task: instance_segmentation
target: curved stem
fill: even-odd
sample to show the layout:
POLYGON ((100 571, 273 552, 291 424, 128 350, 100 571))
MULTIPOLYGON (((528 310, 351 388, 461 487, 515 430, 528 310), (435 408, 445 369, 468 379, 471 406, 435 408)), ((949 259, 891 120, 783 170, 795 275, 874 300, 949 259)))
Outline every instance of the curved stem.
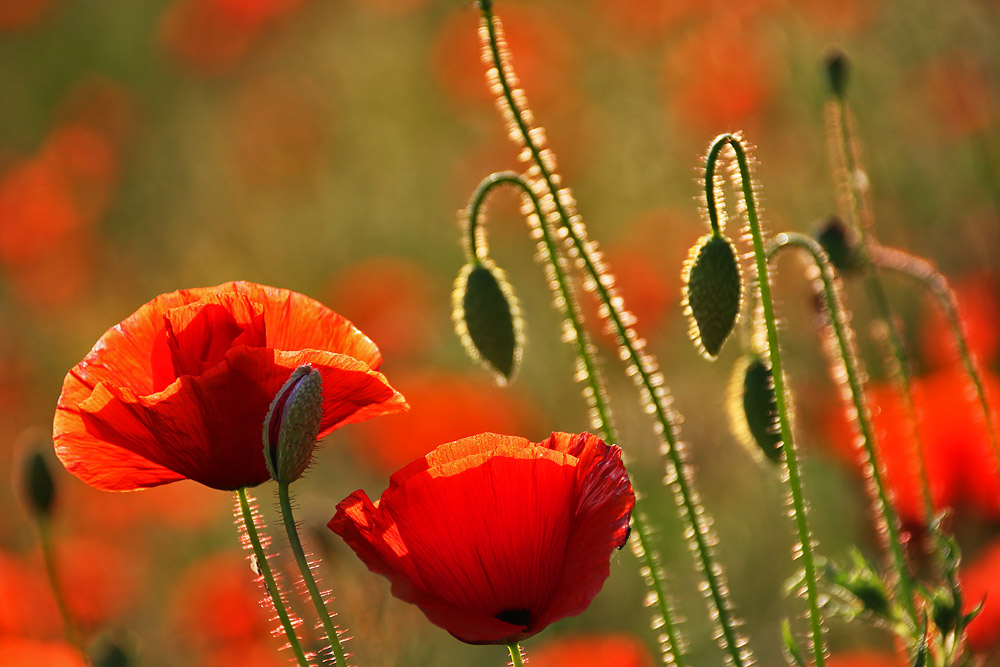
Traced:
POLYGON ((515 642, 508 645, 508 649, 511 657, 510 667, 524 667, 525 662, 522 653, 522 649, 518 643, 515 642))
POLYGON ((739 636, 730 606, 724 570, 711 551, 716 538, 711 528, 711 522, 695 492, 686 461, 678 443, 674 422, 676 418, 669 407, 667 392, 653 356, 643 351, 643 344, 626 321, 622 299, 616 295, 614 299, 599 267, 596 244, 585 239, 585 230, 579 217, 570 213, 569 207, 549 165, 549 159, 543 155, 535 133, 530 128, 510 83, 506 64, 500 52, 497 37, 497 21, 492 12, 492 3, 481 0, 479 4, 484 19, 483 26, 498 84, 509 113, 508 120, 530 155, 541 186, 546 189, 551 200, 553 218, 558 220, 577 258, 577 263, 594 285, 594 290, 608 312, 608 318, 623 348, 623 359, 630 365, 644 402, 648 404, 656 420, 656 427, 667 455, 669 484, 687 528, 685 535, 698 567, 705 578, 705 592, 710 605, 710 616, 717 624, 719 644, 736 667, 743 667, 754 661, 745 639, 739 636))
MULTIPOLYGON (((553 287, 557 293, 556 302, 570 326, 582 377, 589 383, 584 393, 590 407, 595 427, 600 430, 603 439, 609 443, 619 443, 602 381, 603 374, 596 362, 594 349, 577 308, 562 257, 554 240, 538 196, 521 175, 511 171, 494 173, 482 181, 473 194, 467 212, 466 256, 469 262, 479 261, 486 256, 485 236, 481 232, 481 211, 487 196, 496 186, 509 185, 519 188, 534 208, 533 218, 529 216, 529 223, 540 234, 545 264, 551 272, 553 287)), ((643 563, 643 574, 655 596, 658 614, 657 625, 661 623, 666 645, 676 667, 683 667, 682 641, 667 598, 665 579, 659 561, 659 556, 652 542, 651 531, 641 507, 641 495, 637 493, 632 522, 638 543, 632 550, 643 563)))
MULTIPOLYGON (((767 333, 768 351, 783 453, 802 558, 812 638, 813 657, 816 667, 824 667, 825 651, 821 616, 819 607, 818 584, 813 541, 808 523, 807 511, 789 416, 783 372, 767 262, 746 153, 740 141, 733 135, 726 134, 716 138, 709 152, 706 170, 706 183, 714 183, 716 162, 723 147, 728 146, 736 153, 747 219, 751 234, 756 265, 757 285, 767 333)), ((709 200, 714 199, 714 192, 709 200)))
POLYGON ((969 347, 966 333, 963 328, 955 295, 944 276, 927 260, 917 257, 898 249, 877 246, 872 248, 873 259, 882 267, 890 269, 917 280, 936 297, 952 332, 966 373, 974 387, 994 457, 994 467, 996 475, 1000 478, 1000 442, 998 438, 996 426, 977 362, 969 347))
POLYGON ((259 537, 245 487, 236 491, 244 528, 248 539, 252 547, 256 562, 277 615, 296 659, 301 667, 309 667, 309 662, 306 657, 285 606, 268 561, 268 557, 264 550, 259 537))
MULTIPOLYGON (((880 277, 879 267, 872 257, 874 217, 871 207, 867 200, 867 177, 859 167, 858 152, 853 139, 849 110, 843 96, 836 96, 829 104, 830 113, 828 125, 834 169, 841 195, 842 216, 858 231, 861 241, 856 250, 864 269, 866 286, 878 317, 886 331, 892 357, 891 375, 895 380, 910 427, 921 487, 922 499, 928 525, 933 522, 933 506, 924 451, 917 426, 916 413, 911 374, 901 335, 880 277)), ((897 575, 897 585, 904 608, 912 625, 919 626, 915 603, 913 585, 900 538, 899 519, 891 503, 882 501, 887 498, 881 484, 879 466, 874 466, 874 480, 879 487, 882 518, 887 530, 888 546, 897 575)))
POLYGON ((337 667, 347 667, 346 657, 337 628, 334 624, 312 572, 312 568, 304 551, 293 514, 288 483, 278 481, 279 502, 286 532, 293 554, 305 585, 326 633, 329 645, 335 657, 337 667))
POLYGON ((38 515, 37 522, 41 548, 47 577, 61 617, 67 642, 75 648, 81 655, 84 661, 88 666, 92 664, 68 606, 58 575, 56 556, 51 533, 51 525, 47 516, 38 515))

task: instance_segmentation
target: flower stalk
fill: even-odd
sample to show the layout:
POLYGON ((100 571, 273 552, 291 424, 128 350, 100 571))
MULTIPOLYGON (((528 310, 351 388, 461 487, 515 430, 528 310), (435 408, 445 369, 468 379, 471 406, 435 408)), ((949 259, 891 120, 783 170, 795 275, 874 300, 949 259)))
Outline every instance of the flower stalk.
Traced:
POLYGON ((525 660, 522 647, 517 643, 512 643, 507 646, 511 658, 510 667, 524 667, 525 663, 525 660))
POLYGON ((790 420, 767 262, 746 151, 739 137, 724 133, 714 140, 707 157, 705 183, 708 214, 714 230, 718 230, 718 217, 715 174, 717 162, 723 148, 730 147, 736 156, 743 200, 752 241, 756 268, 757 285, 767 336, 768 355, 773 383, 777 417, 804 572, 806 593, 809 614, 813 657, 816 667, 823 667, 826 655, 819 604, 818 581, 813 540, 808 523, 807 511, 790 420))
POLYGON ((511 133, 523 147, 522 158, 531 164, 527 172, 531 187, 540 194, 544 212, 543 221, 557 226, 570 254, 603 305, 612 328, 622 347, 622 357, 629 366, 629 373, 638 385, 642 402, 654 414, 656 430, 668 460, 667 477, 686 528, 685 536, 705 583, 704 589, 710 609, 709 615, 716 624, 718 643, 735 667, 744 667, 754 661, 746 640, 739 635, 729 599, 724 569, 714 556, 712 545, 717 541, 709 519, 694 488, 687 463, 679 444, 675 424, 678 420, 669 405, 668 394, 654 356, 644 351, 645 344, 632 327, 632 316, 625 311, 621 298, 614 292, 610 275, 605 271, 595 243, 587 239, 585 226, 575 211, 570 193, 561 187, 552 167, 553 158, 550 151, 543 149, 543 132, 530 126, 531 113, 525 108, 523 91, 514 89, 511 83, 513 73, 501 44, 501 27, 489 0, 480 0, 479 5, 483 18, 480 33, 493 66, 487 75, 492 87, 499 95, 503 112, 511 133))

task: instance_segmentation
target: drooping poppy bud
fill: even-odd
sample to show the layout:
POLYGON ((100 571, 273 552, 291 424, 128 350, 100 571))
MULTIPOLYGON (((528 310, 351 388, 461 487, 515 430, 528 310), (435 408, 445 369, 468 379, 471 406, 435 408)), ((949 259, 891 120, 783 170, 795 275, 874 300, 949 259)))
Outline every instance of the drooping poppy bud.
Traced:
POLYGON ((777 420, 777 405, 772 373, 770 368, 760 356, 749 355, 741 358, 734 368, 729 390, 729 414, 731 427, 735 436, 756 456, 759 452, 772 462, 778 462, 782 456, 782 442, 777 420))
POLYGON ((814 237, 827 253, 832 264, 841 275, 846 275, 858 269, 860 263, 857 246, 859 242, 856 233, 852 230, 838 217, 832 216, 818 225, 814 232, 814 237))
POLYGON ((26 502, 31 512, 40 517, 50 517, 56 496, 54 481, 47 462, 43 454, 38 450, 29 452, 23 462, 23 472, 22 486, 26 502))
POLYGON ((827 54, 825 61, 825 70, 832 94, 839 98, 843 98, 846 93, 850 63, 846 55, 840 49, 836 49, 827 54))
POLYGON ((300 477, 308 466, 317 442, 322 420, 323 396, 322 374, 307 364, 297 367, 272 401, 263 430, 264 452, 268 469, 275 480, 281 483, 291 483, 300 477))
POLYGON ((684 311, 691 318, 690 335, 703 355, 709 359, 714 359, 734 327, 741 305, 743 288, 741 275, 735 248, 730 240, 723 235, 709 234, 700 239, 690 252, 684 266, 682 277, 684 288, 684 311))
POLYGON ((466 265, 457 278, 453 294, 453 318, 457 332, 471 357, 497 373, 502 381, 509 381, 516 371, 521 356, 523 344, 523 334, 518 302, 502 270, 489 260, 484 260, 478 263, 466 265))

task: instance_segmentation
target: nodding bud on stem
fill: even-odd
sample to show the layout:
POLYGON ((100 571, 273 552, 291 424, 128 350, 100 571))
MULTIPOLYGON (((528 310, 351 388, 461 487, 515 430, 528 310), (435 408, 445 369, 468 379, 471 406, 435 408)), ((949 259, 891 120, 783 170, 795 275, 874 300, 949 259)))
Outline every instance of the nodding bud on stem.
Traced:
POLYGON ((848 226, 837 216, 832 216, 819 224, 814 231, 814 237, 827 253, 831 262, 839 274, 846 275, 852 273, 860 267, 860 260, 858 254, 858 248, 860 241, 856 232, 848 226))
POLYGON ((41 452, 36 450, 30 452, 24 459, 22 472, 23 476, 22 485, 27 505, 32 513, 41 517, 50 517, 55 500, 55 488, 54 481, 45 457, 41 452))
POLYGON ((453 319, 456 329, 468 352, 473 359, 482 363, 497 374, 499 382, 508 382, 516 372, 523 348, 523 332, 519 304, 502 270, 489 259, 480 262, 467 264, 460 273, 455 283, 453 297, 453 319))
POLYGON ((290 483, 301 477, 310 462, 321 424, 323 400, 322 391, 322 377, 319 371, 307 364, 296 368, 272 401, 263 429, 264 455, 271 477, 280 483, 290 483))
POLYGON ((836 97, 841 98, 845 97, 849 71, 849 61, 846 55, 838 49, 833 49, 825 58, 825 68, 831 91, 836 97))
POLYGON ((731 428, 738 439, 744 444, 755 458, 759 458, 762 453, 770 462, 778 462, 782 457, 782 440, 777 417, 777 404, 771 368, 759 355, 746 355, 737 362, 730 383, 728 409, 731 428))
POLYGON ((709 359, 715 359, 724 343, 734 328, 741 305, 743 288, 741 274, 734 246, 726 236, 715 234, 708 234, 700 239, 690 252, 684 266, 682 278, 684 286, 684 309, 691 321, 689 333, 703 355, 709 359))

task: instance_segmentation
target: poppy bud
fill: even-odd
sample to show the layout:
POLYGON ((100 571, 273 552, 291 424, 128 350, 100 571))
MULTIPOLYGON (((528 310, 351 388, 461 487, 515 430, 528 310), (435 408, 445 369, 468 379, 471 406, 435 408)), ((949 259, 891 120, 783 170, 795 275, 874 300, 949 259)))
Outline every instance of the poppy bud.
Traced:
POLYGON ((731 427, 738 439, 754 453, 762 452, 769 461, 778 462, 782 455, 782 442, 777 420, 777 403, 771 370, 761 357, 754 356, 745 356, 737 362, 731 380, 730 389, 729 412, 731 427))
POLYGON ((825 69, 831 92, 838 98, 843 98, 846 92, 849 70, 849 61, 846 55, 837 48, 828 54, 825 59, 825 69))
POLYGON ((319 371, 307 364, 297 367, 272 401, 263 429, 264 453, 268 469, 273 479, 281 483, 290 483, 301 477, 310 462, 317 440, 322 418, 323 397, 322 377, 319 371))
POLYGON ((23 464, 23 488, 28 506, 33 513, 42 517, 50 517, 55 499, 55 485, 48 464, 43 454, 38 451, 33 451, 25 457, 23 464))
POLYGON ((458 333, 471 357, 498 373, 504 382, 510 380, 514 374, 521 356, 523 337, 518 303, 503 272, 488 259, 480 263, 466 264, 456 281, 453 296, 453 319, 458 333))
POLYGON ((691 318, 690 335, 704 356, 710 359, 714 359, 734 327, 741 306, 742 296, 742 280, 735 249, 731 241, 723 235, 710 234, 701 238, 691 251, 685 263, 682 278, 684 286, 684 311, 691 318))
POLYGON ((859 242, 854 231, 847 227, 839 217, 832 216, 820 224, 814 232, 814 237, 826 252, 832 264, 841 275, 846 275, 856 270, 859 266, 859 260, 857 247, 859 242))

